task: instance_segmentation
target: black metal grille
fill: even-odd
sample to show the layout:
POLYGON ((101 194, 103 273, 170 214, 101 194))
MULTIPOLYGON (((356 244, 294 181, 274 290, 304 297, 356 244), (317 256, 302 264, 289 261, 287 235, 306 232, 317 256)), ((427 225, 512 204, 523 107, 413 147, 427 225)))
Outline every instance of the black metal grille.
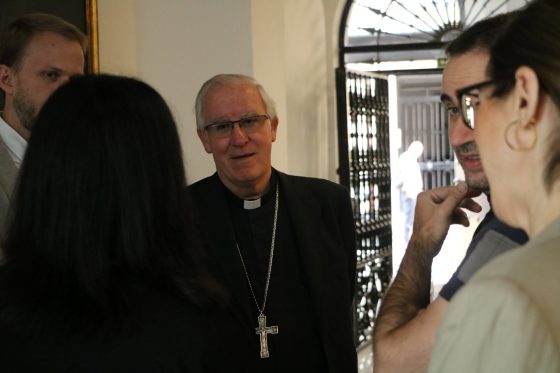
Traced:
POLYGON ((339 172, 342 184, 348 187, 352 198, 358 241, 357 251, 358 263, 357 267, 358 277, 356 301, 356 341, 358 346, 368 340, 380 299, 388 287, 392 273, 391 254, 392 248, 390 174, 389 129, 388 102, 388 81, 382 76, 349 72, 339 69, 337 74, 338 98, 339 138, 339 172))
POLYGON ((424 190, 453 184, 455 175, 454 170, 454 153, 449 141, 447 130, 447 117, 445 109, 439 98, 440 86, 438 74, 437 85, 432 90, 426 83, 427 88, 422 90, 405 87, 403 83, 399 83, 399 122, 402 135, 402 143, 401 152, 407 149, 413 141, 418 140, 424 145, 424 151, 419 161, 422 174, 424 190))

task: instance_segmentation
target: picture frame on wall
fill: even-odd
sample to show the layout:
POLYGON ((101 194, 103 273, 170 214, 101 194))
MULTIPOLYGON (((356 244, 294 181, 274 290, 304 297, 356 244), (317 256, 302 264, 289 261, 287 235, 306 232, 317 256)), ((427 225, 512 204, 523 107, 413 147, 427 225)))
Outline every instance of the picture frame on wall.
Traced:
POLYGON ((14 19, 26 13, 49 13, 58 16, 75 25, 87 35, 88 39, 88 48, 86 58, 86 70, 90 73, 99 73, 97 14, 97 0, 1 0, 0 9, 0 30, 14 19))

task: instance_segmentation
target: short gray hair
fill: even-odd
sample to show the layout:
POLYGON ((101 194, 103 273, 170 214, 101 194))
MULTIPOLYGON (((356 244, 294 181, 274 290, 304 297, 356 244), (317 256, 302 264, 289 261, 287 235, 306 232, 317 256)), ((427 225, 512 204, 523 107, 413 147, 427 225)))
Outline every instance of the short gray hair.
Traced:
POLYGON ((206 81, 201 87, 196 97, 195 104, 195 111, 197 128, 202 129, 205 125, 203 115, 203 104, 204 100, 209 93, 215 89, 220 87, 241 85, 248 84, 256 87, 257 88, 264 103, 266 112, 271 118, 277 117, 275 104, 273 100, 260 83, 252 77, 240 74, 218 74, 206 81))

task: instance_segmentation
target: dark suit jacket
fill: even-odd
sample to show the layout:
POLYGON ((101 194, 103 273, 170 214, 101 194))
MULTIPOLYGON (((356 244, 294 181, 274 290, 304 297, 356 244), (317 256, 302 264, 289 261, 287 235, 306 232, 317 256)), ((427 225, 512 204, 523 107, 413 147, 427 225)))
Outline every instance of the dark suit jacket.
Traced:
MULTIPOLYGON (((308 280, 307 286, 312 297, 313 311, 319 322, 320 336, 330 372, 337 373, 357 372, 357 360, 355 347, 353 326, 356 260, 356 247, 355 228, 350 200, 348 192, 344 187, 326 180, 311 178, 292 176, 277 172, 281 195, 288 210, 304 271, 308 280)), ((216 276, 221 278, 231 294, 234 307, 238 309, 241 321, 247 324, 248 331, 254 328, 255 320, 249 320, 250 307, 254 307, 235 246, 236 245, 233 224, 225 194, 217 173, 188 187, 195 209, 195 220, 208 251, 208 258, 216 276)))

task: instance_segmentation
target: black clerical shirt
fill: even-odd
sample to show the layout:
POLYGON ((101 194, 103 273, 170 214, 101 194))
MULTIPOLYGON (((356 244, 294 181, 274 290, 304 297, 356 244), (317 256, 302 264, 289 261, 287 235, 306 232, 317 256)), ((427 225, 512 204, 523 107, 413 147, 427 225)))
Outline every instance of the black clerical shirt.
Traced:
MULTIPOLYGON (((259 337, 254 331, 257 326, 258 311, 254 300, 249 298, 245 301, 250 303, 252 312, 250 319, 255 321, 253 327, 254 340, 255 371, 264 372, 327 372, 326 359, 319 332, 317 315, 312 303, 296 240, 292 229, 287 207, 282 198, 282 189, 280 189, 275 249, 266 306, 264 313, 267 318, 267 326, 278 326, 279 333, 275 335, 268 335, 268 342, 270 357, 264 360, 259 357, 260 346, 259 337)), ((277 179, 273 172, 269 190, 261 200, 261 207, 251 210, 243 208, 243 200, 239 199, 226 189, 235 231, 236 239, 244 259, 257 301, 262 309, 264 290, 266 281, 271 244, 277 179)), ((242 265, 240 261, 231 265, 242 265)))

